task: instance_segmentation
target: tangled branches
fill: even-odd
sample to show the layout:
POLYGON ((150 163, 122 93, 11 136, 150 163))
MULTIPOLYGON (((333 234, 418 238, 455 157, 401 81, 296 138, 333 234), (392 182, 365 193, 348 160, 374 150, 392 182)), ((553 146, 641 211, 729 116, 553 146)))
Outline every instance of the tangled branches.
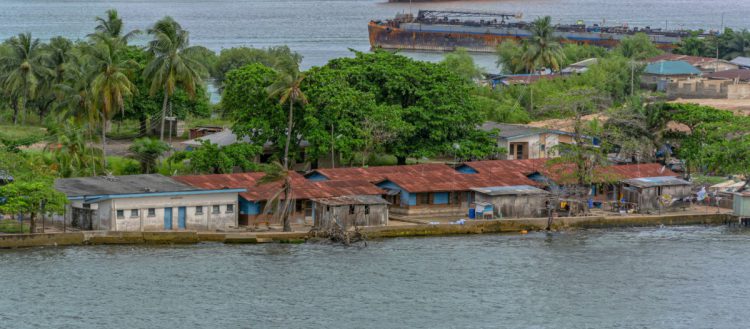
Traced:
POLYGON ((337 224, 335 224, 328 228, 314 228, 309 231, 309 236, 313 238, 319 238, 328 240, 334 243, 341 243, 347 246, 360 242, 363 242, 366 247, 366 234, 359 229, 356 225, 353 230, 346 230, 337 224))

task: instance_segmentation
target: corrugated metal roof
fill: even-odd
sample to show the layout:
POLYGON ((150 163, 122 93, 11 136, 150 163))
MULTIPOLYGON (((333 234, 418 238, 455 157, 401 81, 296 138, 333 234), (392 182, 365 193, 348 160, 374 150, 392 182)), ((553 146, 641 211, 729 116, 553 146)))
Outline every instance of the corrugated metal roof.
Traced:
POLYGON ((57 179, 54 184, 54 188, 70 197, 85 196, 129 194, 163 192, 192 191, 197 188, 159 174, 142 174, 138 175, 112 176, 110 177, 104 176, 72 178, 57 179))
POLYGON ((516 186, 497 186, 493 187, 473 188, 471 190, 481 193, 493 196, 502 195, 520 195, 543 194, 549 194, 549 192, 532 186, 526 185, 520 185, 516 186))
POLYGON ((624 180, 623 182, 630 185, 640 187, 652 187, 663 186, 686 185, 691 185, 691 183, 687 181, 675 177, 667 176, 661 177, 647 177, 639 178, 624 180))
POLYGON ((509 124, 493 122, 484 122, 479 128, 480 130, 489 132, 498 129, 499 131, 499 137, 506 138, 515 138, 534 135, 548 133, 550 132, 546 129, 516 124, 509 124))
MULTIPOLYGON (((261 178, 266 174, 261 172, 248 173, 182 176, 175 177, 176 180, 198 187, 215 189, 224 188, 246 188, 248 192, 240 193, 241 197, 251 201, 261 201, 270 199, 281 189, 283 182, 276 182, 260 184, 261 178)), ((382 195, 384 191, 367 181, 362 179, 356 180, 351 179, 332 181, 309 181, 296 172, 290 172, 292 185, 292 191, 294 199, 303 199, 322 198, 349 195, 382 195)))
POLYGON ((383 180, 388 174, 405 173, 409 173, 418 174, 426 172, 437 171, 450 172, 454 169, 442 163, 426 163, 421 164, 394 166, 376 166, 364 168, 357 167, 343 168, 318 169, 313 171, 318 173, 331 180, 339 180, 362 179, 371 182, 378 182, 383 180))
POLYGON ((732 70, 728 70, 705 74, 704 77, 709 79, 724 80, 733 80, 737 79, 740 81, 750 81, 750 70, 746 69, 736 69, 732 70))
POLYGON ((691 65, 695 65, 715 62, 718 59, 714 58, 694 56, 677 54, 667 53, 650 58, 646 59, 645 62, 650 63, 654 63, 662 61, 683 61, 691 65))
POLYGON ((683 61, 662 61, 658 62, 652 63, 646 67, 645 72, 646 74, 659 75, 700 75, 701 71, 687 62, 683 61))
POLYGON ((327 198, 323 198, 313 199, 312 201, 316 202, 321 204, 334 206, 345 205, 377 205, 375 204, 385 205, 389 204, 386 200, 379 196, 369 195, 350 195, 348 196, 342 196, 327 198))
POLYGON ((731 63, 736 64, 740 66, 750 68, 750 57, 746 57, 740 56, 730 61, 731 63))

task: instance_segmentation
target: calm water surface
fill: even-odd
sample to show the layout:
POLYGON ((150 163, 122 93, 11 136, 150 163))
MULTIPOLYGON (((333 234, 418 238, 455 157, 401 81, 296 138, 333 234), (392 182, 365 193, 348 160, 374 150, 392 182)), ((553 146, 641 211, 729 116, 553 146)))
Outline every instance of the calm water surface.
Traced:
MULTIPOLYGON (((369 49, 366 24, 372 18, 391 18, 396 12, 409 12, 410 4, 390 4, 385 0, 111 0, 0 0, 0 38, 4 39, 23 31, 28 31, 41 38, 62 35, 73 38, 82 38, 93 30, 95 16, 102 16, 107 8, 117 8, 130 29, 136 28, 144 30, 155 21, 165 15, 171 15, 191 31, 192 42, 217 50, 224 48, 244 45, 262 47, 286 44, 305 55, 304 66, 322 65, 332 58, 350 55, 349 48, 364 51, 369 49)), ((632 26, 673 27, 720 29, 722 13, 727 27, 750 28, 750 1, 743 0, 488 0, 484 1, 455 1, 432 3, 413 3, 412 11, 424 8, 463 9, 514 12, 522 12, 527 20, 543 15, 551 15, 555 22, 571 23, 581 19, 591 23, 605 21, 609 24, 628 24, 632 26)), ((423 60, 439 60, 443 55, 431 53, 409 54, 423 60)), ((477 58, 484 67, 493 67, 494 56, 487 55, 477 58)))
POLYGON ((237 245, 207 244, 179 247, 109 246, 0 250, 0 328, 250 328, 285 327, 312 328, 690 328, 747 328, 750 305, 750 268, 750 233, 717 227, 664 228, 561 233, 548 236, 540 232, 523 236, 495 235, 395 239, 370 242, 367 248, 344 247, 321 244, 285 245, 237 245))

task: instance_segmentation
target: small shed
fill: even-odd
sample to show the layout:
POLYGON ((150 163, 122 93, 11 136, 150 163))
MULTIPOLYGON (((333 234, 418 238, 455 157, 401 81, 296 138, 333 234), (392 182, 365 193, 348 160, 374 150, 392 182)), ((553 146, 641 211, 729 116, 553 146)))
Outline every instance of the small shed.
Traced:
POLYGON ((670 176, 661 176, 659 177, 651 177, 628 179, 622 181, 622 195, 627 202, 637 203, 641 212, 645 211, 658 209, 662 208, 660 200, 673 200, 692 195, 691 187, 691 183, 682 179, 670 176))
POLYGON ((734 194, 733 203, 733 214, 741 218, 750 218, 750 190, 745 192, 738 192, 734 194))
POLYGON ((480 203, 489 203, 493 205, 495 210, 495 215, 501 218, 519 218, 546 217, 546 203, 550 192, 528 185, 517 185, 515 186, 502 186, 492 187, 472 188, 471 190, 475 192, 475 202, 480 203))
POLYGON ((313 226, 317 228, 331 228, 335 223, 345 230, 355 226, 386 226, 388 222, 388 202, 380 196, 370 195, 355 195, 353 196, 341 196, 328 198, 314 199, 313 226))

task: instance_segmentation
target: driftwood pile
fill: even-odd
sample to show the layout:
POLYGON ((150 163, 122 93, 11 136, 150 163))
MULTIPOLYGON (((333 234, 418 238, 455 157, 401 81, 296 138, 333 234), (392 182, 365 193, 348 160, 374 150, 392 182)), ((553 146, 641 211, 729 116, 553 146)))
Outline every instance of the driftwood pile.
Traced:
POLYGON ((334 243, 340 243, 347 246, 361 242, 366 246, 366 234, 359 229, 356 225, 353 230, 345 230, 340 226, 335 223, 331 227, 325 228, 313 228, 308 233, 311 238, 316 238, 328 240, 334 243))

